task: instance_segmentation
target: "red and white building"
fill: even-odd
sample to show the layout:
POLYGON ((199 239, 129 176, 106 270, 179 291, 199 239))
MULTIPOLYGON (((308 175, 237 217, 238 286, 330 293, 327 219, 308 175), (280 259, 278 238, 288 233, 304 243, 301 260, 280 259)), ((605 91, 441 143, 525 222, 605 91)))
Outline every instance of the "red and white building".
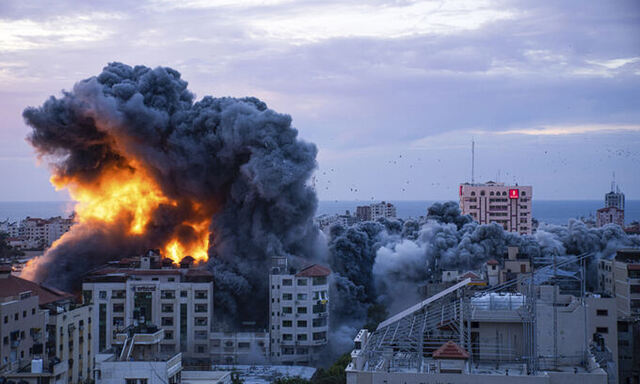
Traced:
POLYGON ((475 184, 465 183, 459 185, 459 203, 462 214, 471 215, 474 220, 481 224, 497 223, 507 231, 528 234, 532 234, 532 186, 512 186, 490 181, 482 184, 475 184))
POLYGON ((624 210, 618 208, 613 206, 602 208, 597 210, 596 217, 596 226, 601 227, 607 224, 616 224, 624 228, 624 210))

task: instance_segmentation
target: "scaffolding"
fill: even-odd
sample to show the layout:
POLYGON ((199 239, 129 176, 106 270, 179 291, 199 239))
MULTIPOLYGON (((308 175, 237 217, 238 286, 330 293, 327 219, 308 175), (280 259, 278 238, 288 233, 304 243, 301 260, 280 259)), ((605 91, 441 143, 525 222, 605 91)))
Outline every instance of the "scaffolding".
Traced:
MULTIPOLYGON (((550 282, 556 284, 564 279, 579 279, 581 287, 579 300, 584 310, 586 323, 585 288, 585 261, 593 254, 585 254, 560 260, 555 257, 535 261, 540 267, 536 271, 493 287, 478 291, 469 286, 469 278, 383 321, 370 335, 361 355, 364 359, 364 371, 401 371, 434 372, 435 366, 431 354, 448 341, 452 340, 469 352, 469 362, 472 367, 480 364, 500 366, 520 366, 525 374, 534 375, 540 370, 537 335, 539 285, 550 282), (478 340, 478 333, 471 330, 481 321, 493 321, 521 327, 523 338, 521 345, 511 341, 510 327, 505 327, 507 334, 503 340, 496 330, 495 340, 478 340), (580 272, 579 277, 562 269, 570 265, 579 265, 580 272)), ((554 287, 553 300, 553 366, 558 367, 557 310, 556 305, 557 293, 554 287)), ((586 325, 585 324, 584 356, 581 361, 586 362, 588 353, 586 325)))

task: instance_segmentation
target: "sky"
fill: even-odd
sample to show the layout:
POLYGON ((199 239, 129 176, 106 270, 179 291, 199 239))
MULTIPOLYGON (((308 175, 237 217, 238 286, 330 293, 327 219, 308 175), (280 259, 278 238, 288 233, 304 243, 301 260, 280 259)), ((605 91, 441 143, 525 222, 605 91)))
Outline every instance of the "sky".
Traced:
POLYGON ((68 200, 66 192, 52 189, 46 164, 38 160, 25 138, 30 131, 20 115, 25 107, 40 105, 49 97, 71 89, 76 81, 99 74, 107 63, 117 61, 131 65, 168 66, 178 70, 196 96, 257 96, 274 110, 291 115, 301 138, 318 145, 318 167, 313 180, 320 200, 457 200, 458 183, 471 181, 471 140, 475 141, 475 181, 495 180, 533 186, 534 200, 599 199, 609 190, 613 172, 627 199, 640 199, 640 3, 636 1, 383 1, 191 0, 181 1, 155 0, 94 2, 2 0, 0 8, 0 201, 68 200))

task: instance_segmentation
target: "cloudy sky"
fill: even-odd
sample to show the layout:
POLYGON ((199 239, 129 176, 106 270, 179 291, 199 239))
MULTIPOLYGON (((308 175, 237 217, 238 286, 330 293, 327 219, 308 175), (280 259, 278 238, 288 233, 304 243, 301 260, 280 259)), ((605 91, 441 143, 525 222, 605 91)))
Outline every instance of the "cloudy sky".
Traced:
POLYGON ((3 0, 0 9, 0 200, 67 200, 65 192, 55 192, 49 183, 47 165, 39 163, 24 138, 28 132, 20 114, 24 108, 71 88, 76 81, 98 74, 107 62, 118 61, 132 65, 169 66, 178 70, 197 96, 257 96, 277 111, 290 114, 303 139, 316 143, 319 151, 315 185, 321 200, 425 200, 456 199, 457 184, 471 179, 471 139, 476 140, 476 180, 496 180, 533 185, 536 199, 599 199, 608 190, 613 171, 628 199, 640 199, 640 3, 636 1, 397 1, 171 0, 88 2, 3 0))

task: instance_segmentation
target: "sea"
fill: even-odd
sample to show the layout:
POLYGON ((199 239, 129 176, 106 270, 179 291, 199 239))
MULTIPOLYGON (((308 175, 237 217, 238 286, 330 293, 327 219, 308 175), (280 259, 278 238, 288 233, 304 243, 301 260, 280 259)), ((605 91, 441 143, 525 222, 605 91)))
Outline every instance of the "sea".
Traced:
MULTIPOLYGON (((604 206, 604 200, 533 200, 532 212, 534 218, 541 222, 559 225, 564 225, 568 223, 569 219, 585 217, 595 217, 596 210, 604 206)), ((45 218, 59 216, 65 217, 73 212, 73 203, 68 201, 41 201, 39 202, 0 202, 0 221, 18 221, 28 216, 45 218)), ((396 207, 398 217, 404 219, 425 216, 428 207, 437 202, 445 202, 432 200, 404 201, 390 200, 396 207)), ((353 214, 357 206, 371 204, 367 201, 332 200, 319 202, 316 215, 327 214, 341 214, 348 210, 353 214)), ((625 200, 625 221, 628 225, 631 221, 640 221, 640 200, 625 200)))

